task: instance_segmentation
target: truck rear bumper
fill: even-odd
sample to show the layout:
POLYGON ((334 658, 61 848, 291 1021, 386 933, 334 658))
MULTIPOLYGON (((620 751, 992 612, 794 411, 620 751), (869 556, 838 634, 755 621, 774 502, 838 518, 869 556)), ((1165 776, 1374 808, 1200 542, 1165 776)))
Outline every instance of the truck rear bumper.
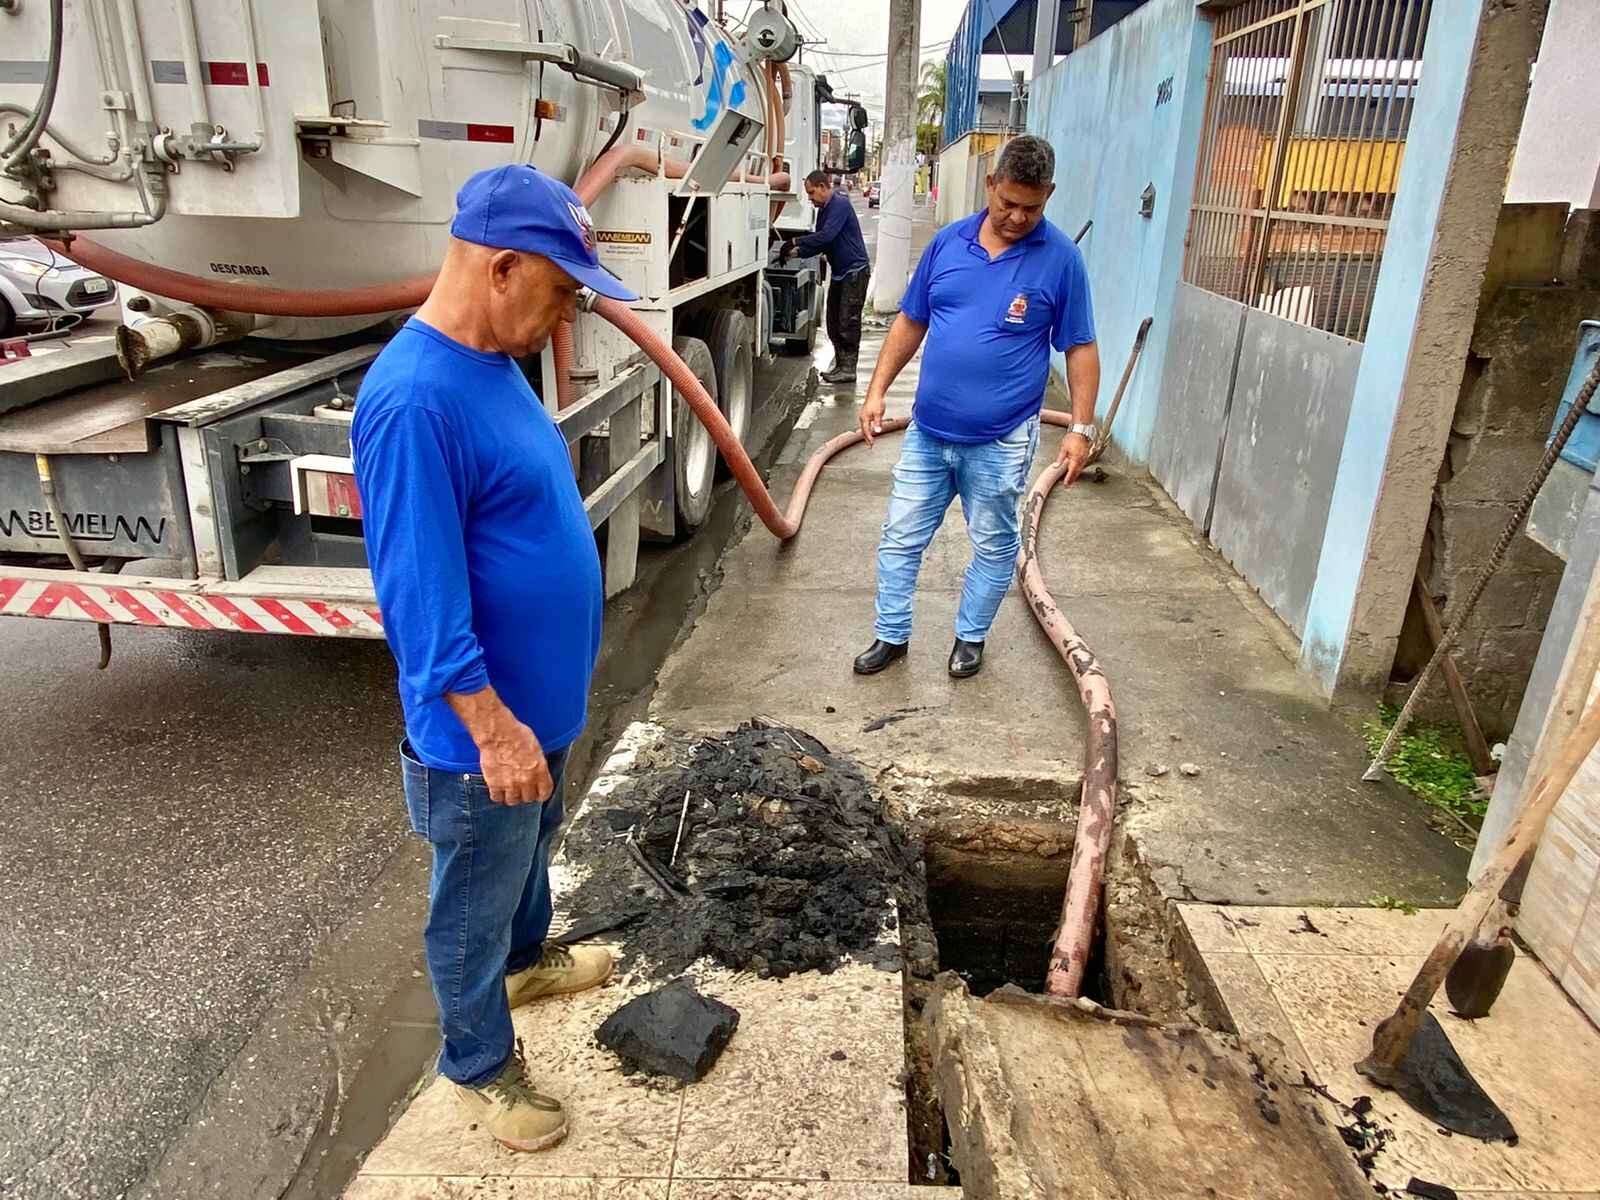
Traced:
POLYGON ((381 617, 371 592, 370 574, 364 570, 261 567, 238 582, 209 577, 193 580, 103 574, 41 568, 0 566, 0 615, 233 632, 334 637, 383 638, 381 617))

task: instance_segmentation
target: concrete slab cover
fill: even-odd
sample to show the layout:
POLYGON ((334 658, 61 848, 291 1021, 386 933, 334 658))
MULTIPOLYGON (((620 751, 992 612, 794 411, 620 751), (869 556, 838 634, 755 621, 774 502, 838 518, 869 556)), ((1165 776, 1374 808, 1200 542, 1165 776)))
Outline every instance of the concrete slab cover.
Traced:
POLYGON ((1211 541, 1297 634, 1303 632, 1361 357, 1362 344, 1264 312, 1248 311, 1246 316, 1211 525, 1211 541))
POLYGON ((1263 1055, 1224 1035, 1003 989, 980 1002, 945 975, 928 1005, 935 1065, 966 1199, 1042 1197, 1250 1196, 1255 1200, 1351 1200, 1372 1195, 1331 1126, 1263 1055))
POLYGON ((1177 504, 1198 525, 1203 525, 1207 516, 1241 325, 1248 310, 1243 305, 1185 283, 1178 284, 1171 316, 1172 327, 1162 374, 1159 409, 1150 452, 1150 470, 1177 504))

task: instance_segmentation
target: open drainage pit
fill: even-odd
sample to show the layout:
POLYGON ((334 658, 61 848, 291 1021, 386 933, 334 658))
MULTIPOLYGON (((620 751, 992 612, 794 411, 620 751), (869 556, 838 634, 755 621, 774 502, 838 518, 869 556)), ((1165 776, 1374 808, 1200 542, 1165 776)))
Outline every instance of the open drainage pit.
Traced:
MULTIPOLYGON (((708 959, 729 969, 777 979, 864 962, 902 977, 910 1181, 951 1183, 948 1142, 923 1012, 934 979, 942 970, 959 972, 979 997, 1007 984, 1042 991, 1073 851, 1076 789, 1070 780, 970 781, 945 791, 930 782, 882 791, 852 763, 800 729, 759 718, 721 736, 686 737, 656 753, 628 783, 591 797, 568 833, 564 854, 586 866, 563 905, 622 933, 622 972, 664 983, 708 959)), ((1163 960, 1164 909, 1124 838, 1115 845, 1107 863, 1108 937, 1091 955, 1084 993, 1091 999, 1166 1019, 1151 1003, 1167 992, 1160 969, 1145 977, 1143 966, 1163 960)))
MULTIPOLYGON (((959 974, 975 997, 1010 984, 1035 994, 1042 991, 1069 871, 1075 827, 1070 811, 1063 820, 1017 820, 965 813, 957 819, 940 814, 936 804, 922 814, 923 873, 925 878, 927 925, 903 919, 907 1109, 911 1183, 947 1186, 960 1182, 949 1156, 949 1138, 923 1014, 933 977, 944 970, 959 974)), ((1125 837, 1119 837, 1107 864, 1104 913, 1090 954, 1083 995, 1098 1003, 1168 1020, 1181 1018, 1190 1005, 1182 973, 1165 950, 1165 909, 1136 849, 1125 837)), ((1059 781, 1039 784, 1060 793, 1059 781)))

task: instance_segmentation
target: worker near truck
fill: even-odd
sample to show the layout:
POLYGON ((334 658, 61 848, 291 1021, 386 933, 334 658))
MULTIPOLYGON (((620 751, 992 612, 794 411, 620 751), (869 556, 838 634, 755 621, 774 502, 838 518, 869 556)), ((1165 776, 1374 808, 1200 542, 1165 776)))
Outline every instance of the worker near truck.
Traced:
POLYGON ((595 543, 573 475, 564 438, 527 382, 517 359, 543 350, 558 320, 574 321, 581 286, 622 301, 636 298, 599 266, 592 226, 580 199, 565 185, 524 164, 478 172, 460 190, 446 258, 426 301, 374 361, 360 389, 351 434, 370 565, 387 638, 396 659, 407 734, 401 753, 405 798, 413 830, 431 843, 433 860, 424 943, 443 1039, 438 1068, 452 1083, 463 1117, 514 1150, 555 1146, 568 1131, 562 1104, 534 1089, 509 1011, 537 997, 574 992, 603 983, 613 970, 610 954, 597 946, 563 949, 545 944, 552 913, 547 866, 551 841, 563 817, 561 787, 568 748, 584 727, 591 676, 600 644, 603 592, 595 543))
POLYGON ((834 363, 820 378, 830 384, 855 385, 861 335, 861 319, 870 277, 870 263, 857 216, 845 190, 833 186, 832 178, 826 171, 814 170, 803 181, 807 196, 819 211, 815 231, 795 238, 784 250, 784 259, 826 254, 831 273, 826 302, 826 329, 834 350, 834 363))
POLYGON ((869 445, 882 430, 888 389, 919 347, 926 346, 911 418, 896 466, 878 554, 875 641, 853 662, 856 674, 874 674, 906 655, 912 629, 912 602, 922 557, 954 498, 959 495, 973 549, 959 604, 948 672, 959 679, 980 671, 988 633, 1013 576, 1020 546, 1019 505, 1036 449, 1052 348, 1063 352, 1074 421, 1057 455, 1070 486, 1086 464, 1096 432, 1093 422, 1100 372, 1086 271, 1076 244, 1042 216, 1053 189, 1054 152, 1047 141, 1026 135, 1008 142, 987 182, 988 208, 938 231, 923 254, 884 343, 861 410, 858 426, 869 445))

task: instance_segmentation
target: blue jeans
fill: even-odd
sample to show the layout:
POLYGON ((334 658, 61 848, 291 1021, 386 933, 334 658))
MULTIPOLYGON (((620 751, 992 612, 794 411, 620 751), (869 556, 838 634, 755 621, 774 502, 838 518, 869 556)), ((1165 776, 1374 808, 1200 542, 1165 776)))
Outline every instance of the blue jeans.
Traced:
POLYGON ((424 931, 425 951, 444 1042, 438 1070, 456 1083, 477 1087, 495 1078, 514 1048, 514 1034, 504 986, 505 977, 538 962, 553 915, 547 868, 550 846, 563 819, 562 785, 567 749, 546 755, 555 790, 547 803, 512 806, 493 803, 482 775, 437 770, 420 763, 406 743, 401 749, 405 795, 412 829, 430 843, 433 851, 429 917, 424 931))
POLYGON ((955 630, 957 639, 983 642, 1011 582, 1021 544, 1019 507, 1039 438, 1040 419, 1034 415, 997 440, 979 444, 954 443, 931 436, 914 423, 905 431, 900 457, 894 469, 892 489, 878 553, 876 638, 891 644, 908 643, 912 628, 912 600, 923 555, 943 520, 953 497, 959 495, 974 553, 966 571, 955 630))

